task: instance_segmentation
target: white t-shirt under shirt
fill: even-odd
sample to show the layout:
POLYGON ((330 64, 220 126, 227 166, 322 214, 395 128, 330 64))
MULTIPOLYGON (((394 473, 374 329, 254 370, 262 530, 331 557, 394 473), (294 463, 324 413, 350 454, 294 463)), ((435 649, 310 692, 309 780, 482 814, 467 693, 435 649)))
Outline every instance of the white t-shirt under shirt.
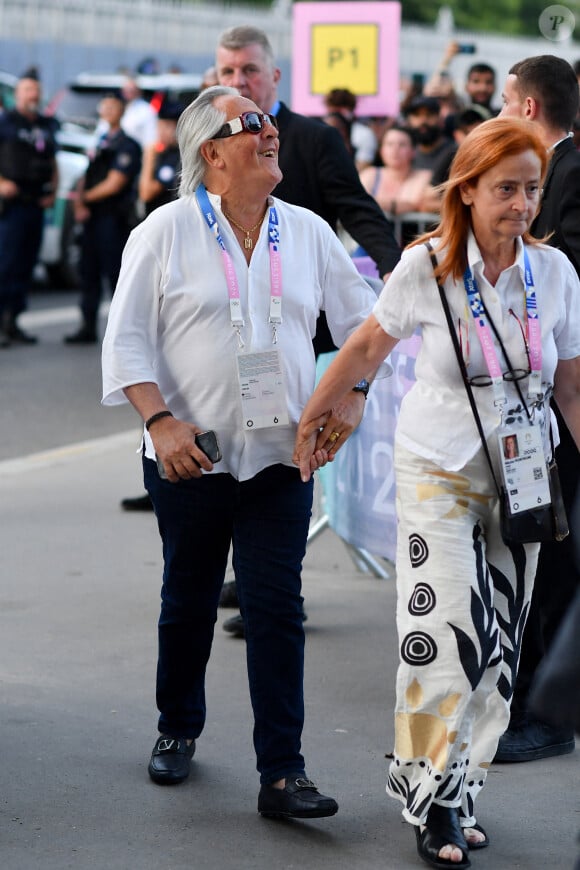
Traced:
MULTIPOLYGON (((402 401, 395 439, 409 450, 434 462, 449 471, 458 471, 474 456, 481 444, 452 343, 427 249, 421 245, 405 251, 374 307, 374 314, 385 331, 396 338, 408 338, 420 327, 422 341, 415 368, 416 382, 402 401)), ((558 359, 570 359, 580 355, 580 284, 574 269, 565 255, 556 249, 544 245, 527 247, 535 285, 542 338, 544 383, 552 384, 558 359)), ((525 299, 523 244, 518 239, 516 263, 502 272, 494 288, 483 275, 483 261, 474 237, 471 233, 468 242, 468 260, 483 300, 498 330, 514 368, 529 368, 521 327, 525 327, 525 299)), ((448 277, 444 286, 453 319, 461 333, 469 376, 488 373, 463 283, 448 277)), ((488 438, 501 421, 490 386, 473 389, 485 434, 488 438)), ((509 408, 519 403, 515 386, 504 381, 509 408)), ((498 342, 493 340, 503 372, 507 369, 498 342)), ((520 381, 523 394, 527 399, 528 378, 520 381)))
MULTIPOLYGON (((278 214, 282 273, 282 323, 278 328, 278 344, 284 364, 291 426, 243 432, 236 357, 239 342, 230 320, 228 293, 221 250, 194 197, 190 195, 156 210, 133 231, 125 249, 119 281, 112 302, 103 347, 103 404, 112 405, 126 401, 122 388, 138 383, 155 382, 175 417, 217 432, 224 457, 214 472, 228 472, 240 480, 249 479, 265 467, 279 462, 290 466, 297 420, 315 385, 315 361, 312 343, 319 311, 324 308, 335 344, 340 345, 371 311, 376 298, 326 222, 308 210, 273 199, 278 214)), ((228 222, 223 217, 218 196, 209 194, 227 250, 233 259, 240 293, 242 315, 246 321, 241 333, 248 351, 272 350, 272 326, 268 322, 270 299, 270 270, 267 214, 249 266, 228 222)), ((150 436, 145 434, 146 456, 155 458, 150 436)))

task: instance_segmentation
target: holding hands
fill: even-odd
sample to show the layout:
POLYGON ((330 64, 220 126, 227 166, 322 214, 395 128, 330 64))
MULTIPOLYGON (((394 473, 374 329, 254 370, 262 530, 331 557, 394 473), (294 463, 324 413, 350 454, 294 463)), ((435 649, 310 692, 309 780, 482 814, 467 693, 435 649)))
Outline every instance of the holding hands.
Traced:
POLYGON ((299 467, 302 480, 306 483, 314 471, 333 461, 339 449, 343 446, 350 435, 358 426, 363 415, 365 399, 362 394, 351 390, 326 413, 310 419, 308 413, 303 414, 298 425, 292 462, 299 467))

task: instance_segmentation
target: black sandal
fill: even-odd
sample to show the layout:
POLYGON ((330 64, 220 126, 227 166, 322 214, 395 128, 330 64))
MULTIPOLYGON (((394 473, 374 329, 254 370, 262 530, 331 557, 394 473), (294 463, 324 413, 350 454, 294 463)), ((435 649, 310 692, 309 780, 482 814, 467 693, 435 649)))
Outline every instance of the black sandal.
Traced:
POLYGON ((427 815, 425 831, 421 831, 420 825, 415 827, 418 855, 428 864, 438 870, 465 870, 471 866, 468 856, 468 846, 461 829, 456 808, 445 807, 432 803, 427 815), (462 860, 458 862, 439 857, 439 852, 444 845, 451 845, 460 849, 462 853, 462 860))
POLYGON ((484 839, 478 842, 471 843, 467 841, 467 846, 470 851, 475 850, 482 849, 488 847, 490 843, 490 841, 486 832, 483 827, 476 823, 476 824, 465 826, 468 828, 476 831, 480 833, 484 836, 484 839))

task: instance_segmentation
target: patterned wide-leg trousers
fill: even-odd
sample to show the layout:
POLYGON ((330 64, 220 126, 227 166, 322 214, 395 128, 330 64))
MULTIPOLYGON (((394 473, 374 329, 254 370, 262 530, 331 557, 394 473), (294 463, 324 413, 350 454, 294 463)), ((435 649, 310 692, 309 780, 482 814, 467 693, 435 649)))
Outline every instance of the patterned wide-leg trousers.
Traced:
POLYGON ((389 770, 387 793, 404 803, 403 816, 413 824, 424 823, 431 802, 459 808, 463 827, 475 824, 474 801, 483 786, 500 737, 509 724, 509 709, 536 567, 539 544, 506 546, 500 536, 498 499, 483 449, 458 473, 449 472, 397 445, 395 451, 398 527, 397 560, 397 622, 400 656, 396 692, 394 759, 389 770))

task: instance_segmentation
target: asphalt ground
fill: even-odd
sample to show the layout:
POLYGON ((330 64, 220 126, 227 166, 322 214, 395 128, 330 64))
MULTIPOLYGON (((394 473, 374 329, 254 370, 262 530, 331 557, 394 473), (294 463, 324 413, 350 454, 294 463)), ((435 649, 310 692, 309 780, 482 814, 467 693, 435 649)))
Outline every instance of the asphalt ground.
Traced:
MULTIPOLYGON (((220 611, 207 683, 208 721, 198 746, 190 779, 179 787, 156 787, 147 776, 147 762, 156 736, 155 679, 156 633, 162 565, 160 544, 153 515, 122 513, 119 499, 139 493, 138 429, 131 416, 120 416, 124 430, 74 442, 53 432, 48 451, 31 453, 25 437, 19 453, 16 440, 0 466, 0 719, 1 723, 0 860, 1 870, 185 870, 303 868, 342 870, 403 870, 424 866, 416 854, 413 832, 401 819, 399 806, 385 795, 387 753, 392 749, 394 692, 397 653, 394 582, 358 572, 343 543, 328 529, 309 546, 303 571, 307 614, 306 717, 303 745, 309 775, 341 804, 338 815, 327 820, 278 822, 264 819, 255 812, 259 786, 251 740, 252 725, 245 669, 245 644, 223 632, 220 624, 232 611, 220 611)), ((493 765, 478 805, 478 817, 492 840, 490 848, 471 855, 475 870, 572 870, 577 852, 576 836, 580 823, 578 792, 580 752, 570 755, 521 765, 493 765)), ((56 326, 47 324, 35 352, 39 360, 64 352, 56 326)), ((77 352, 78 367, 95 368, 97 351, 85 351, 91 362, 77 352)), ((19 348, 2 358, 18 369, 19 348)))

